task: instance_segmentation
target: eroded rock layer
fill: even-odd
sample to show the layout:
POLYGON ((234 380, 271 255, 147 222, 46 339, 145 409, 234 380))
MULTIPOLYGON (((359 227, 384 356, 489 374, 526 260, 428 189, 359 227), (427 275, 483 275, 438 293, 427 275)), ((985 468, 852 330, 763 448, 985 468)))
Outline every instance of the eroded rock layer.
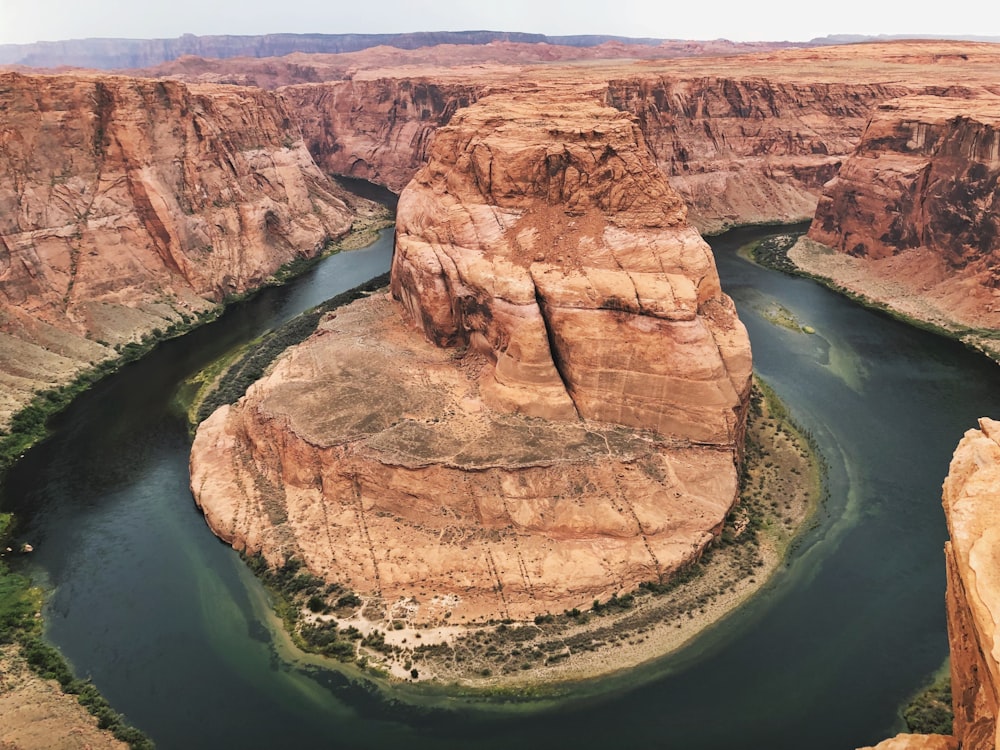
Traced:
POLYGON ((68 380, 77 368, 114 354, 114 347, 207 308, 225 296, 258 286, 283 263, 314 253, 329 239, 349 229, 352 215, 338 195, 338 188, 318 170, 280 98, 260 90, 202 86, 110 76, 32 76, 0 75, 0 344, 1 411, 8 412, 23 404, 37 388, 68 380))
POLYGON ((192 488, 214 531, 239 549, 261 553, 273 564, 298 556, 310 570, 418 623, 519 619, 578 606, 665 576, 694 559, 721 528, 737 492, 737 469, 751 369, 748 339, 729 299, 721 293, 711 251, 685 220, 685 208, 657 171, 634 118, 585 98, 549 94, 541 107, 537 97, 496 96, 460 111, 435 139, 428 165, 401 195, 391 296, 376 295, 329 316, 310 340, 286 353, 238 404, 221 409, 199 427, 191 454, 192 488))
POLYGON ((788 223, 811 218, 824 184, 836 174, 844 157, 852 152, 874 105, 908 89, 904 86, 851 82, 826 82, 821 72, 816 82, 789 81, 782 78, 709 76, 690 78, 674 75, 650 79, 613 80, 609 84, 609 101, 616 107, 636 114, 657 161, 691 210, 691 219, 702 231, 715 232, 743 223, 788 223))
POLYGON ((802 250, 792 256, 809 270, 817 271, 910 315, 947 327, 955 325, 978 328, 1000 328, 1000 223, 998 181, 1000 177, 1000 97, 966 92, 965 96, 911 96, 889 101, 877 108, 855 152, 825 189, 807 237, 850 258, 830 258, 802 250), (857 282, 848 281, 852 267, 861 275, 857 282))
POLYGON ((401 195, 391 289, 429 340, 444 346, 472 346, 495 363, 484 376, 483 391, 489 405, 551 419, 585 418, 643 428, 684 439, 715 443, 738 443, 750 373, 749 344, 730 300, 722 294, 710 248, 686 222, 686 207, 661 178, 634 118, 582 97, 548 98, 542 109, 535 93, 491 97, 456 115, 456 125, 438 132, 430 162, 401 195))

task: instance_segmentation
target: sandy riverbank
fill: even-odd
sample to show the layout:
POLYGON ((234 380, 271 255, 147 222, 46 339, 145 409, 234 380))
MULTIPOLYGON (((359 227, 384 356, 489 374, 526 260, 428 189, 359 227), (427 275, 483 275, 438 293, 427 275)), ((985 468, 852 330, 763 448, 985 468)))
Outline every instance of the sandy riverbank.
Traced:
POLYGON ((0 750, 42 748, 49 750, 84 750, 125 750, 129 745, 114 738, 110 732, 98 729, 98 719, 93 716, 77 701, 76 696, 63 693, 57 681, 43 679, 30 669, 18 645, 8 644, 0 647, 0 750))

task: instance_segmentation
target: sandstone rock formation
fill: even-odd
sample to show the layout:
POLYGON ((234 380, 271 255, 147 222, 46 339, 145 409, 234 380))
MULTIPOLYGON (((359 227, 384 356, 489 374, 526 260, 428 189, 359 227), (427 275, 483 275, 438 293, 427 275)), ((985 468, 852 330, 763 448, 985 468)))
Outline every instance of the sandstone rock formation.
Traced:
POLYGON ((884 741, 873 747, 865 747, 858 750, 958 750, 958 744, 954 737, 942 735, 929 735, 904 733, 884 741))
POLYGON ((736 225, 748 223, 788 223, 811 218, 824 183, 836 175, 842 159, 853 150, 874 105, 905 89, 897 84, 827 82, 821 70, 816 81, 800 82, 777 76, 772 80, 755 77, 683 77, 675 73, 664 77, 611 80, 608 97, 613 106, 636 114, 658 162, 691 210, 691 219, 702 231, 715 233, 736 225))
POLYGON ((997 723, 1000 696, 1000 644, 997 640, 1000 617, 1000 531, 996 522, 1000 499, 1000 422, 984 418, 979 421, 980 429, 967 431, 955 452, 943 490, 943 499, 950 539, 945 548, 948 573, 947 605, 951 651, 952 691, 955 714, 954 732, 964 750, 988 750, 1000 745, 997 723))
POLYGON ((543 106, 535 95, 491 96, 460 112, 436 135, 429 163, 401 195, 391 293, 353 304, 325 320, 314 338, 288 352, 238 404, 221 409, 199 427, 191 455, 192 489, 217 535, 278 565, 288 556, 301 557, 312 572, 342 584, 414 623, 517 618, 578 606, 665 576, 695 558, 720 529, 737 492, 737 469, 751 369, 748 339, 729 299, 721 293, 711 251, 685 220, 685 207, 661 178, 634 118, 585 98, 547 92, 543 106))
POLYGON ((437 128, 447 124, 456 111, 475 102, 487 87, 478 83, 438 83, 433 81, 401 79, 381 79, 294 86, 282 89, 282 96, 297 115, 308 147, 318 164, 329 173, 363 178, 383 185, 398 194, 427 161, 431 137, 437 128))
POLYGON ((807 237, 844 255, 828 256, 805 244, 791 255, 799 264, 909 315, 948 328, 1000 328, 1000 220, 998 214, 1000 163, 1000 97, 967 91, 964 96, 912 96, 888 101, 877 108, 855 152, 825 188, 807 237))
POLYGON ((225 296, 258 286, 283 263, 315 253, 328 239, 348 231, 352 216, 333 183, 317 169, 281 99, 260 90, 229 87, 190 87, 174 82, 103 76, 30 76, 0 75, 0 330, 0 411, 5 417, 28 400, 36 388, 64 383, 79 368, 114 354, 114 347, 210 307, 225 296))

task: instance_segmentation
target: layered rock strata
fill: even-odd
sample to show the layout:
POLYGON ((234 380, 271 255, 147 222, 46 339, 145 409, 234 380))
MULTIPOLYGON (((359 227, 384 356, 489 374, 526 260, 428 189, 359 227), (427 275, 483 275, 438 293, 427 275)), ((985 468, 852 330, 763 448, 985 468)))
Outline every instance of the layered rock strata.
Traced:
POLYGON ((494 96, 461 111, 436 136, 428 164, 401 195, 391 293, 355 303, 327 318, 313 338, 291 350, 234 406, 222 408, 199 427, 191 456, 192 489, 215 532, 241 550, 263 554, 273 565, 297 556, 317 575, 352 588, 390 617, 404 617, 416 624, 470 622, 562 611, 666 576, 697 557, 721 527, 737 493, 737 470, 751 370, 748 339, 729 299, 722 294, 710 249, 686 222, 684 205, 661 179, 634 118, 591 100, 548 94, 542 107, 537 96, 494 96))
POLYGON ((387 79, 355 80, 332 83, 290 86, 282 89, 282 96, 297 114, 307 145, 319 165, 329 173, 363 178, 400 192, 427 161, 433 132, 448 123, 457 110, 475 102, 488 87, 477 82, 439 83, 431 80, 387 79))
POLYGON ((950 649, 951 685, 954 719, 953 736, 905 734, 879 744, 876 750, 921 750, 925 748, 961 748, 965 750, 992 750, 1000 745, 1000 730, 997 719, 1000 714, 1000 571, 1000 533, 996 521, 1000 507, 1000 422, 982 417, 978 429, 968 429, 955 451, 943 487, 942 499, 949 535, 944 551, 947 574, 946 601, 950 649))
POLYGON ((754 77, 683 77, 675 75, 656 78, 612 80, 607 90, 611 105, 636 114, 657 161, 691 210, 691 220, 703 231, 714 233, 744 223, 786 223, 811 219, 824 184, 836 175, 842 160, 852 152, 876 103, 908 90, 905 86, 822 81, 804 82, 754 77))
POLYGON ((910 96, 879 105, 853 155, 826 186, 807 238, 837 252, 834 256, 806 244, 792 253, 792 258, 804 267, 909 315, 948 328, 1000 328, 1000 232, 998 180, 1000 176, 1000 97, 981 93, 962 97, 910 96))
POLYGON ((329 239, 348 231, 352 218, 336 187, 316 166, 282 100, 261 90, 203 86, 109 76, 30 76, 0 75, 0 311, 0 412, 8 414, 29 400, 35 389, 66 382, 78 368, 113 355, 115 347, 211 307, 226 296, 257 287, 285 262, 315 253, 329 239))
POLYGON ((945 548, 948 576, 947 600, 954 713, 954 733, 964 750, 988 750, 1000 745, 997 722, 1000 692, 1000 643, 997 639, 1000 620, 1000 531, 996 522, 1000 501, 1000 422, 984 418, 979 421, 979 429, 967 431, 955 452, 942 492, 950 539, 945 548))

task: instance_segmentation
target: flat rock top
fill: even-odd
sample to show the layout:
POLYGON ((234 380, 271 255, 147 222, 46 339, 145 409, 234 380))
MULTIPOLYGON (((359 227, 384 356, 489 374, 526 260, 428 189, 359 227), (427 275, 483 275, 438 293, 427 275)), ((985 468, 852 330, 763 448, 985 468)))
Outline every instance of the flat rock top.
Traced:
POLYGON ((591 462, 599 455, 625 461, 654 452, 663 441, 628 428, 584 422, 555 422, 514 414, 497 412, 485 407, 479 395, 478 374, 485 360, 479 355, 438 348, 425 340, 400 318, 399 308, 380 293, 341 309, 323 321, 309 347, 294 348, 259 386, 267 394, 261 409, 276 418, 287 420, 291 431, 320 448, 359 442, 382 463, 414 467, 438 464, 460 469, 515 468, 550 465, 557 462, 591 462))

